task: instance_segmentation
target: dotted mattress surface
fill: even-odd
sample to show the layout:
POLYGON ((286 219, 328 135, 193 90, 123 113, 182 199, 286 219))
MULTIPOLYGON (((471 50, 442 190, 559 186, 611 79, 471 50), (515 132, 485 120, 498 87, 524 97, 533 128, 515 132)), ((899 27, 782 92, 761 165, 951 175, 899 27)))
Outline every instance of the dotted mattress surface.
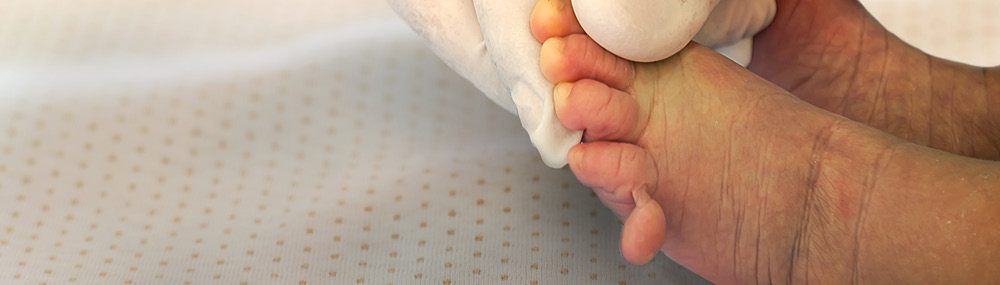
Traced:
MULTIPOLYGON (((388 284, 694 284, 707 282, 660 254, 647 266, 628 265, 618 251, 620 223, 569 170, 544 167, 516 118, 493 104, 431 54, 383 2, 331 1, 89 1, 68 3, 51 1, 11 1, 0 4, 0 284, 388 284)), ((958 51, 944 56, 982 65, 996 65, 999 23, 974 23, 965 32, 923 37, 951 43, 964 34, 972 44, 921 48, 958 51)), ((865 1, 875 11, 926 13, 933 10, 897 11, 910 1, 865 1)), ((987 1, 964 1, 970 14, 1000 7, 987 1)), ((918 31, 922 26, 888 12, 892 24, 918 31)), ((921 35, 900 35, 905 39, 919 39, 921 35)))

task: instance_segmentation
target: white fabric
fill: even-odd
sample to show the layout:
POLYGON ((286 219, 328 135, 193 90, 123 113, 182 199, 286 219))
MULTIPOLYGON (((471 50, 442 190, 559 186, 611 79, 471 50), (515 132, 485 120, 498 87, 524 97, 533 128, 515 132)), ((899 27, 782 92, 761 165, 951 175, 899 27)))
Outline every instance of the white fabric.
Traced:
MULTIPOLYGON (((620 223, 567 170, 544 167, 515 116, 503 111, 437 59, 382 1, 310 0, 187 0, 165 1, 107 0, 0 1, 0 284, 526 284, 675 284, 702 284, 706 282, 659 254, 649 266, 629 266, 618 253, 620 223)), ((993 0, 930 1, 886 0, 865 2, 878 18, 904 39, 944 57, 982 65, 996 65, 1000 59, 1000 24, 993 20, 1000 6, 993 0)))

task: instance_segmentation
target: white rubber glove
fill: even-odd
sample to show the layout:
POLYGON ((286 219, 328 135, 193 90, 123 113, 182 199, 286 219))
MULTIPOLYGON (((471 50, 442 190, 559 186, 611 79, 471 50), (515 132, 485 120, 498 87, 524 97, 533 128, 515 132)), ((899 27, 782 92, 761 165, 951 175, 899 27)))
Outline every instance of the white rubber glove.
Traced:
POLYGON ((776 11, 774 0, 573 0, 574 11, 581 25, 591 38, 607 50, 623 58, 640 62, 650 62, 662 60, 676 53, 693 40, 712 48, 744 66, 748 65, 752 52, 752 36, 770 24, 776 11))
MULTIPOLYGON (((556 168, 564 166, 569 148, 580 142, 583 132, 567 130, 555 117, 551 94, 554 85, 545 80, 538 68, 540 45, 530 33, 529 17, 537 0, 389 0, 390 5, 422 36, 437 55, 504 109, 518 114, 525 129, 547 165, 556 168)), ((584 29, 608 50, 625 58, 640 61, 653 61, 665 58, 677 52, 692 39, 719 51, 745 66, 752 55, 752 35, 769 25, 774 13, 774 0, 574 0, 574 9, 584 29), (623 34, 632 43, 625 45, 610 45, 621 39, 623 34), (665 22, 666 16, 675 16, 673 22, 665 22), (646 53, 654 55, 637 56, 629 52, 646 53), (632 13, 644 10, 648 13, 632 13)))
POLYGON ((492 65, 480 27, 477 15, 472 0, 388 0, 391 6, 427 43, 434 53, 459 74, 468 80, 493 101, 508 111, 516 114, 515 105, 492 65))
POLYGON ((712 48, 744 66, 748 65, 752 56, 753 36, 768 26, 774 18, 776 11, 776 5, 775 0, 723 0, 715 7, 703 26, 693 40, 708 47, 712 48))
POLYGON ((518 114, 522 124, 546 165, 557 168, 565 166, 569 149, 580 142, 583 131, 569 131, 555 117, 552 95, 554 85, 544 78, 539 68, 540 45, 531 34, 529 24, 530 14, 537 0, 388 0, 394 9, 426 40, 434 52, 456 71, 474 84, 495 102, 507 110, 518 114))

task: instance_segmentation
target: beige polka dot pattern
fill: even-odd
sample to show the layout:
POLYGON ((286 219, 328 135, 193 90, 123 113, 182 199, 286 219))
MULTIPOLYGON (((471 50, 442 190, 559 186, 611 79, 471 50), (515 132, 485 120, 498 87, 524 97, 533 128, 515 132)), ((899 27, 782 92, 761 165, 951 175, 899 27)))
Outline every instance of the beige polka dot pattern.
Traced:
POLYGON ((67 283, 188 284, 223 283, 404 284, 420 283, 603 284, 649 284, 697 282, 701 279, 662 256, 650 266, 628 266, 617 250, 620 224, 569 171, 545 168, 514 117, 496 107, 430 54, 400 21, 349 27, 329 34, 338 40, 310 39, 251 53, 283 57, 281 61, 233 54, 194 58, 177 57, 202 71, 155 62, 143 70, 124 65, 100 67, 96 74, 62 75, 72 84, 52 85, 40 80, 19 82, 24 90, 6 97, 0 108, 0 196, 2 223, 0 238, 0 281, 56 284, 67 283), (252 69, 225 68, 234 63, 257 67, 252 69), (135 71, 118 78, 116 68, 135 71))
POLYGON ((706 282, 661 255, 642 268, 626 264, 617 250, 620 224, 569 171, 545 168, 513 116, 502 111, 444 66, 397 20, 363 20, 363 15, 388 16, 384 3, 354 4, 303 1, 280 5, 271 2, 181 1, 175 2, 93 1, 55 5, 45 1, 13 1, 0 4, 0 51, 0 95, 0 283, 49 284, 273 284, 496 284, 649 284, 706 282), (51 15, 61 20, 43 23, 51 15), (171 15, 191 18, 179 22, 171 15))

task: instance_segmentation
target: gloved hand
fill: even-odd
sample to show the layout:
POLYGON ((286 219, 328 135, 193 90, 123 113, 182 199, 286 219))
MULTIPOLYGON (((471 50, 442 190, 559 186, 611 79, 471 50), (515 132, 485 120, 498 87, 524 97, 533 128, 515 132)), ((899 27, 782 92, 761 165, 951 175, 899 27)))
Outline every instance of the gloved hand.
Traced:
MULTIPOLYGON (((551 94, 554 86, 541 75, 538 62, 540 46, 532 36, 529 27, 529 18, 537 0, 390 0, 390 4, 449 66, 471 82, 493 101, 505 109, 519 115, 522 124, 547 165, 554 167, 564 167, 569 148, 581 141, 582 133, 568 130, 559 123, 554 114, 551 94)), ((679 50, 692 39, 726 53, 731 58, 744 65, 749 62, 752 35, 767 26, 775 13, 775 0, 574 0, 574 5, 583 28, 608 50, 625 58, 640 61, 653 61, 665 58, 679 50)))
POLYGON ((767 26, 773 18, 776 11, 774 0, 618 0, 614 1, 600 0, 573 0, 572 5, 580 24, 588 34, 593 39, 607 50, 623 58, 640 62, 650 62, 662 60, 674 54, 689 43, 692 39, 704 45, 715 49, 744 66, 748 65, 751 54, 753 35, 767 26))
POLYGON ((539 68, 540 44, 532 37, 529 27, 529 18, 537 0, 388 0, 394 9, 426 40, 434 52, 456 71, 474 84, 496 103, 519 116, 522 124, 547 165, 556 168, 564 166, 569 149, 581 140, 583 132, 567 130, 555 117, 552 96, 553 85, 543 77, 539 68))

